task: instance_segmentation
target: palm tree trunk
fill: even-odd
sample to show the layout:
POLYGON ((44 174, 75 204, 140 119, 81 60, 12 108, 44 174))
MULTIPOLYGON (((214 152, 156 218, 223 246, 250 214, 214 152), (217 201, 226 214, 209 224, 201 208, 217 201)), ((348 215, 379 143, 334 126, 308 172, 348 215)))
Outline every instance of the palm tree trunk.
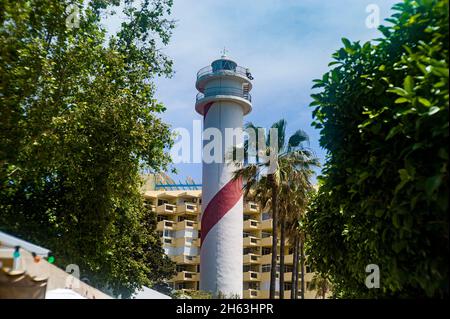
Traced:
POLYGON ((298 295, 298 269, 299 259, 298 244, 299 246, 298 239, 298 234, 294 239, 294 246, 293 267, 292 284, 291 295, 291 299, 297 299, 298 295))
POLYGON ((305 264, 304 245, 304 237, 300 238, 300 249, 299 247, 300 252, 300 256, 301 272, 301 299, 304 299, 305 291, 305 264))
POLYGON ((286 228, 285 221, 285 217, 283 214, 280 218, 280 242, 281 240, 280 247, 280 268, 279 289, 280 293, 279 299, 284 299, 284 283, 285 263, 285 226, 286 228))
POLYGON ((277 228, 278 224, 277 189, 275 181, 275 177, 273 173, 268 176, 271 185, 272 191, 272 217, 273 221, 272 232, 272 248, 271 265, 270 284, 270 288, 269 299, 275 299, 276 281, 277 251, 278 233, 277 228))

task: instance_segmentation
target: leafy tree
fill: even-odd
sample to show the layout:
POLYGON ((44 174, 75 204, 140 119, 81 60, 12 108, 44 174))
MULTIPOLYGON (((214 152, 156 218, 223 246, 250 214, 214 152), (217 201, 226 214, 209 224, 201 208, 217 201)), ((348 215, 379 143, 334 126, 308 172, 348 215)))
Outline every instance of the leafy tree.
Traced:
POLYGON ((168 43, 173 25, 168 16, 172 2, 168 0, 121 1, 117 0, 94 0, 83 5, 83 0, 71 1, 31 0, 26 1, 0 0, 0 228, 52 249, 60 266, 79 264, 82 277, 88 277, 95 286, 126 297, 142 285, 150 285, 152 281, 171 276, 174 272, 174 265, 164 254, 155 230, 156 216, 151 212, 145 210, 141 196, 139 172, 143 169, 165 169, 171 160, 165 151, 172 143, 169 127, 157 117, 166 108, 154 98, 154 75, 171 75, 171 62, 157 47, 168 43), (122 8, 126 17, 117 33, 108 35, 102 24, 102 18, 110 18, 115 7, 122 8), (78 8, 79 14, 73 17, 74 8, 78 8))
POLYGON ((392 24, 378 28, 384 36, 373 43, 362 44, 343 39, 344 46, 333 55, 333 68, 313 85, 322 91, 313 95, 314 119, 313 125, 321 130, 320 144, 328 151, 319 192, 308 213, 308 232, 311 237, 308 254, 315 268, 331 279, 334 293, 339 297, 437 297, 448 296, 448 258, 449 254, 448 227, 448 136, 449 132, 448 59, 449 29, 448 22, 448 0, 406 0, 392 7, 397 12, 386 20, 392 24), (377 264, 380 269, 380 289, 368 289, 365 285, 367 264, 377 264))

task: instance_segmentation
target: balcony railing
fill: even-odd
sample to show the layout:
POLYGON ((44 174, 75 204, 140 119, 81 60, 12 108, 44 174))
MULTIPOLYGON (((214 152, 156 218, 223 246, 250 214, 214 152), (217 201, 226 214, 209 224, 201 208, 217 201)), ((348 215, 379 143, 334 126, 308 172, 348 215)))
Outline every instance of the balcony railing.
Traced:
POLYGON ((271 246, 272 244, 272 236, 267 236, 269 237, 265 237, 261 239, 261 246, 271 246))
POLYGON ((196 222, 194 221, 189 220, 186 220, 178 222, 175 228, 177 230, 193 229, 196 225, 196 222))
POLYGON ((249 213, 257 213, 258 211, 258 204, 251 202, 246 202, 244 205, 244 212, 249 213))
POLYGON ((198 281, 199 278, 198 273, 194 272, 186 271, 179 271, 175 277, 174 276, 175 281, 198 281))
POLYGON ((192 244, 193 246, 200 247, 200 238, 194 238, 192 244))
POLYGON ((213 69, 212 66, 207 66, 199 70, 197 74, 197 80, 204 76, 209 75, 218 74, 225 74, 240 75, 248 78, 251 79, 252 77, 248 69, 240 66, 235 66, 231 65, 227 68, 213 69))
POLYGON ((197 205, 193 203, 183 203, 178 205, 177 206, 177 210, 176 208, 177 213, 196 213, 197 211, 197 205))
POLYGON ((259 222, 257 220, 249 219, 245 221, 243 226, 244 230, 253 230, 258 228, 258 224, 259 222))
POLYGON ((206 97, 214 96, 219 95, 229 95, 239 97, 247 100, 251 103, 251 96, 248 92, 244 92, 242 89, 230 87, 210 87, 212 88, 207 88, 203 93, 199 92, 196 97, 196 101, 198 101, 206 97))
POLYGON ((158 222, 157 226, 157 230, 160 231, 165 230, 163 229, 168 229, 172 230, 175 223, 172 221, 167 220, 163 220, 163 221, 158 222))
POLYGON ((243 239, 243 243, 244 247, 253 246, 255 246, 259 245, 260 241, 260 239, 256 237, 252 236, 248 236, 244 238, 243 239))
POLYGON ((176 211, 176 205, 164 203, 164 204, 157 206, 157 210, 156 208, 157 213, 175 213, 176 211))
POLYGON ((248 271, 243 273, 243 280, 246 281, 259 281, 260 279, 260 277, 258 272, 250 271, 248 271))
POLYGON ((259 228, 262 230, 271 230, 273 227, 273 220, 271 219, 267 219, 262 221, 259 223, 259 228))
POLYGON ((243 296, 245 299, 256 298, 260 298, 260 291, 256 289, 252 289, 250 288, 246 290, 244 290, 243 296))
POLYGON ((188 237, 180 237, 175 239, 175 245, 176 247, 189 246, 199 246, 198 242, 199 240, 198 238, 188 237))
POLYGON ((247 254, 243 256, 243 263, 245 264, 249 264, 253 263, 254 264, 258 264, 260 259, 260 256, 255 254, 247 254))
POLYGON ((265 254, 267 255, 262 255, 260 259, 261 264, 271 264, 271 256, 273 255, 269 254, 265 254))

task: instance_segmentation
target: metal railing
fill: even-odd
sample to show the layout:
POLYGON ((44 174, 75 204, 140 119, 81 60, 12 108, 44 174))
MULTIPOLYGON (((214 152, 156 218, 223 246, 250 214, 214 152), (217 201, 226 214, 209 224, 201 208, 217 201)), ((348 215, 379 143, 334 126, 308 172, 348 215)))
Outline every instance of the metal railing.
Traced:
POLYGON ((197 76, 197 80, 202 77, 207 75, 216 74, 236 74, 241 75, 250 79, 252 79, 251 73, 250 73, 249 69, 239 66, 229 69, 219 69, 215 70, 210 66, 206 66, 198 71, 197 76))
POLYGON ((251 96, 248 92, 244 92, 243 89, 234 88, 230 87, 210 87, 212 88, 208 88, 202 93, 203 92, 198 93, 196 97, 196 101, 197 101, 206 97, 214 96, 217 95, 228 95, 240 97, 245 99, 251 102, 251 96))

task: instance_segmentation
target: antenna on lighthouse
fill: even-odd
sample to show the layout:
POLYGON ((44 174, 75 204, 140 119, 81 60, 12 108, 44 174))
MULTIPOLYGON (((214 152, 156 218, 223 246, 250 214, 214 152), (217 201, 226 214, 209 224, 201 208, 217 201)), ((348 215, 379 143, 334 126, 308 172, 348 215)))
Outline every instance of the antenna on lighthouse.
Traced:
POLYGON ((226 48, 225 46, 221 52, 222 53, 221 58, 226 58, 227 57, 227 53, 229 52, 226 48))

